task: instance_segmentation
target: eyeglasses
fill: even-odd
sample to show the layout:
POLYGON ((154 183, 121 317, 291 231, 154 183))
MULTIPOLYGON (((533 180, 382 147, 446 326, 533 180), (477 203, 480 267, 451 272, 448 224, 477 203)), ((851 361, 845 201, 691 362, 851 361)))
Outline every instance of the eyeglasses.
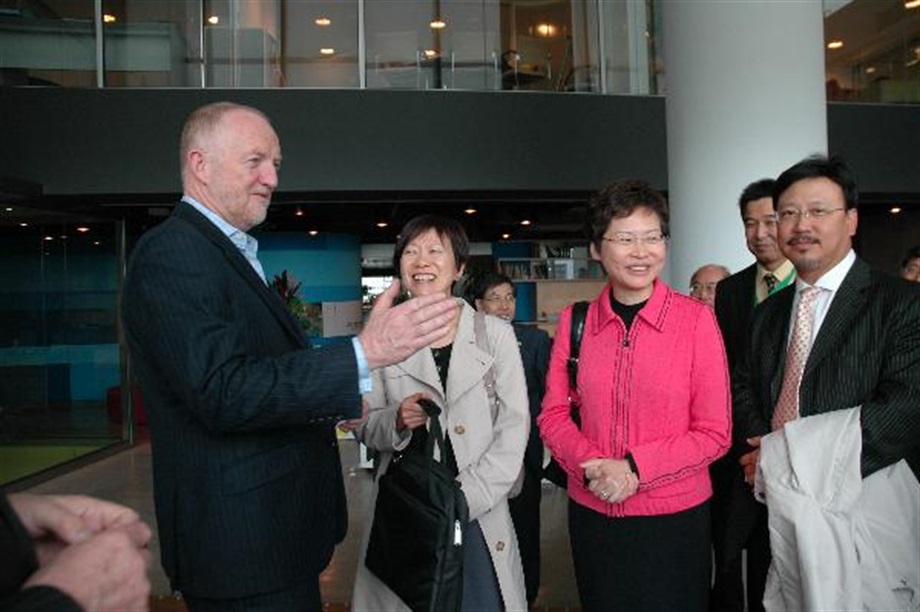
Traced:
POLYGON ((702 283, 696 282, 690 285, 691 292, 700 293, 704 291, 711 292, 715 292, 718 282, 712 282, 702 283))
POLYGON ((494 304, 502 303, 509 304, 514 304, 516 301, 516 297, 512 295, 501 296, 495 295, 484 297, 484 301, 494 304))
POLYGON ((812 219, 815 221, 820 221, 833 213, 846 210, 844 206, 836 208, 813 208, 801 210, 793 208, 784 209, 776 212, 776 218, 779 223, 791 225, 796 223, 801 219, 812 219))
POLYGON ((619 232, 610 237, 602 236, 602 240, 613 244, 619 247, 633 247, 638 241, 650 247, 655 247, 661 245, 666 242, 667 236, 660 231, 654 231, 644 234, 638 234, 634 232, 619 232))

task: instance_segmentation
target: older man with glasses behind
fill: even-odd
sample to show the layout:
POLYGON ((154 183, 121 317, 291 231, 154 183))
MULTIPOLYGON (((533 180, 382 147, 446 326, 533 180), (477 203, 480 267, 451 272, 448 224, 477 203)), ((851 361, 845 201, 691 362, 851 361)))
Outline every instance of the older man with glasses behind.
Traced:
MULTIPOLYGON (((840 599, 860 588, 861 580, 852 578, 874 566, 866 548, 872 541, 860 542, 861 562, 850 539, 860 524, 840 524, 873 503, 876 494, 858 495, 896 478, 905 485, 882 510, 901 514, 917 508, 920 492, 916 479, 920 471, 920 287, 871 268, 853 252, 852 243, 858 221, 856 183, 848 167, 841 158, 814 156, 797 163, 779 176, 774 189, 779 247, 796 268, 798 280, 755 309, 749 343, 733 374, 734 442, 747 450, 740 459, 747 482, 753 483, 758 472, 758 492, 765 483, 773 560, 771 575, 780 581, 767 580, 766 595, 775 604, 779 591, 788 608, 849 609, 854 602, 840 599), (778 479, 772 475, 790 468, 797 474, 778 479), (882 479, 868 477, 885 469, 882 479), (812 541, 820 535, 832 541, 812 541), (845 443, 854 427, 851 445, 845 443)), ((908 517, 900 528, 886 516, 889 541, 876 550, 884 556, 893 552, 917 559, 918 523, 908 517)), ((875 591, 862 590, 858 598, 891 591, 887 584, 875 591)), ((919 582, 916 565, 907 570, 908 584, 919 582)), ((887 581, 897 582, 895 571, 886 571, 887 581)))

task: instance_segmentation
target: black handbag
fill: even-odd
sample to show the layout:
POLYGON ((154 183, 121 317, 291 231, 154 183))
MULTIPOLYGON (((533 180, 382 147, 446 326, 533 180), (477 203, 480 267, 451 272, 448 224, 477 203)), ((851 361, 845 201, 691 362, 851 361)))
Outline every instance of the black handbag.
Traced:
POLYGON ((410 452, 395 456, 385 473, 379 477, 377 498, 365 561, 365 565, 414 611, 447 612, 460 611, 463 587, 463 534, 468 522, 469 511, 464 494, 449 468, 434 458, 435 443, 443 459, 445 450, 444 438, 438 418, 441 409, 431 400, 423 399, 418 402, 429 416, 429 429, 424 453, 410 452))
MULTIPOLYGON (((569 386, 570 417, 576 425, 580 427, 580 413, 577 390, 577 377, 580 349, 589 303, 585 301, 580 301, 573 304, 570 331, 570 353, 567 363, 569 386)), ((543 471, 543 478, 562 488, 567 488, 567 479, 568 475, 552 456, 543 471)))

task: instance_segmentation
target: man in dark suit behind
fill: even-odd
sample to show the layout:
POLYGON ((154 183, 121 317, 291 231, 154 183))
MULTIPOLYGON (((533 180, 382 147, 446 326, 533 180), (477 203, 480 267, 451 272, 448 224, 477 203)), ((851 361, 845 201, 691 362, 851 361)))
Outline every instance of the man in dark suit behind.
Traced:
MULTIPOLYGON (((765 581, 770 562, 770 553, 765 507, 754 499, 752 492, 745 484, 736 452, 731 452, 710 466, 713 485, 712 527, 715 567, 714 581, 710 599, 710 609, 714 612, 744 612, 746 599, 749 612, 762 611, 765 581), (747 549, 746 596, 742 572, 742 549, 747 549)), ((735 364, 747 341, 751 317, 755 307, 770 295, 794 282, 795 268, 781 251, 777 241, 777 226, 772 194, 775 182, 771 179, 762 179, 748 185, 742 192, 738 203, 748 249, 755 258, 754 263, 716 285, 715 311, 725 344, 730 370, 734 369, 735 364)))
POLYGON ((361 391, 369 391, 371 369, 400 361, 446 333, 458 307, 450 298, 418 298, 392 308, 398 285, 394 284, 379 298, 363 331, 350 343, 313 350, 277 295, 267 287, 257 256, 257 242, 246 232, 264 220, 277 180, 281 157, 279 140, 266 116, 254 108, 218 102, 193 111, 184 126, 180 146, 184 197, 168 220, 146 233, 133 251, 124 286, 123 320, 151 426, 155 501, 162 560, 174 588, 180 590, 191 610, 320 610, 319 576, 348 525, 334 426, 337 421, 362 417, 361 391))
POLYGON ((760 452, 760 437, 783 425, 774 421, 774 411, 786 377, 787 347, 795 313, 804 291, 815 296, 809 347, 799 385, 783 398, 791 397, 794 417, 805 417, 859 406, 862 433, 861 472, 864 477, 906 458, 915 475, 920 474, 920 287, 874 270, 854 254, 851 243, 858 223, 856 184, 849 169, 841 159, 815 156, 796 164, 779 175, 774 191, 780 248, 795 266, 798 276, 796 283, 767 300, 754 312, 749 343, 733 375, 733 407, 735 443, 749 446, 741 461, 747 481, 752 483, 760 452))
MULTIPOLYGON (((544 447, 536 421, 541 411, 552 342, 547 332, 532 325, 512 323, 520 351, 525 374, 531 419, 530 433, 525 452, 523 466, 523 478, 519 494, 508 501, 518 540, 525 579, 526 595, 529 606, 533 606, 539 591, 541 570, 540 517, 544 447)), ((478 279, 473 288, 471 300, 477 310, 512 322, 516 309, 516 289, 511 279, 505 275, 491 272, 478 279)))

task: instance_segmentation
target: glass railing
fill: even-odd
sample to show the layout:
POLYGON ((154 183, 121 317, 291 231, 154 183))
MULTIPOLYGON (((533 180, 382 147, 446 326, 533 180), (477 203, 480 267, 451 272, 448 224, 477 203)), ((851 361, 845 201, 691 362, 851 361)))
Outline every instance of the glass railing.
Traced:
MULTIPOLYGON (((271 0, 129 0, 95 2, 50 3, 24 0, 0 3, 0 85, 38 85, 72 87, 389 88, 421 90, 536 91, 623 94, 661 94, 664 72, 659 0, 271 0)), ((916 0, 827 0, 825 6, 827 99, 866 102, 917 103, 920 99, 920 3, 916 0)))

